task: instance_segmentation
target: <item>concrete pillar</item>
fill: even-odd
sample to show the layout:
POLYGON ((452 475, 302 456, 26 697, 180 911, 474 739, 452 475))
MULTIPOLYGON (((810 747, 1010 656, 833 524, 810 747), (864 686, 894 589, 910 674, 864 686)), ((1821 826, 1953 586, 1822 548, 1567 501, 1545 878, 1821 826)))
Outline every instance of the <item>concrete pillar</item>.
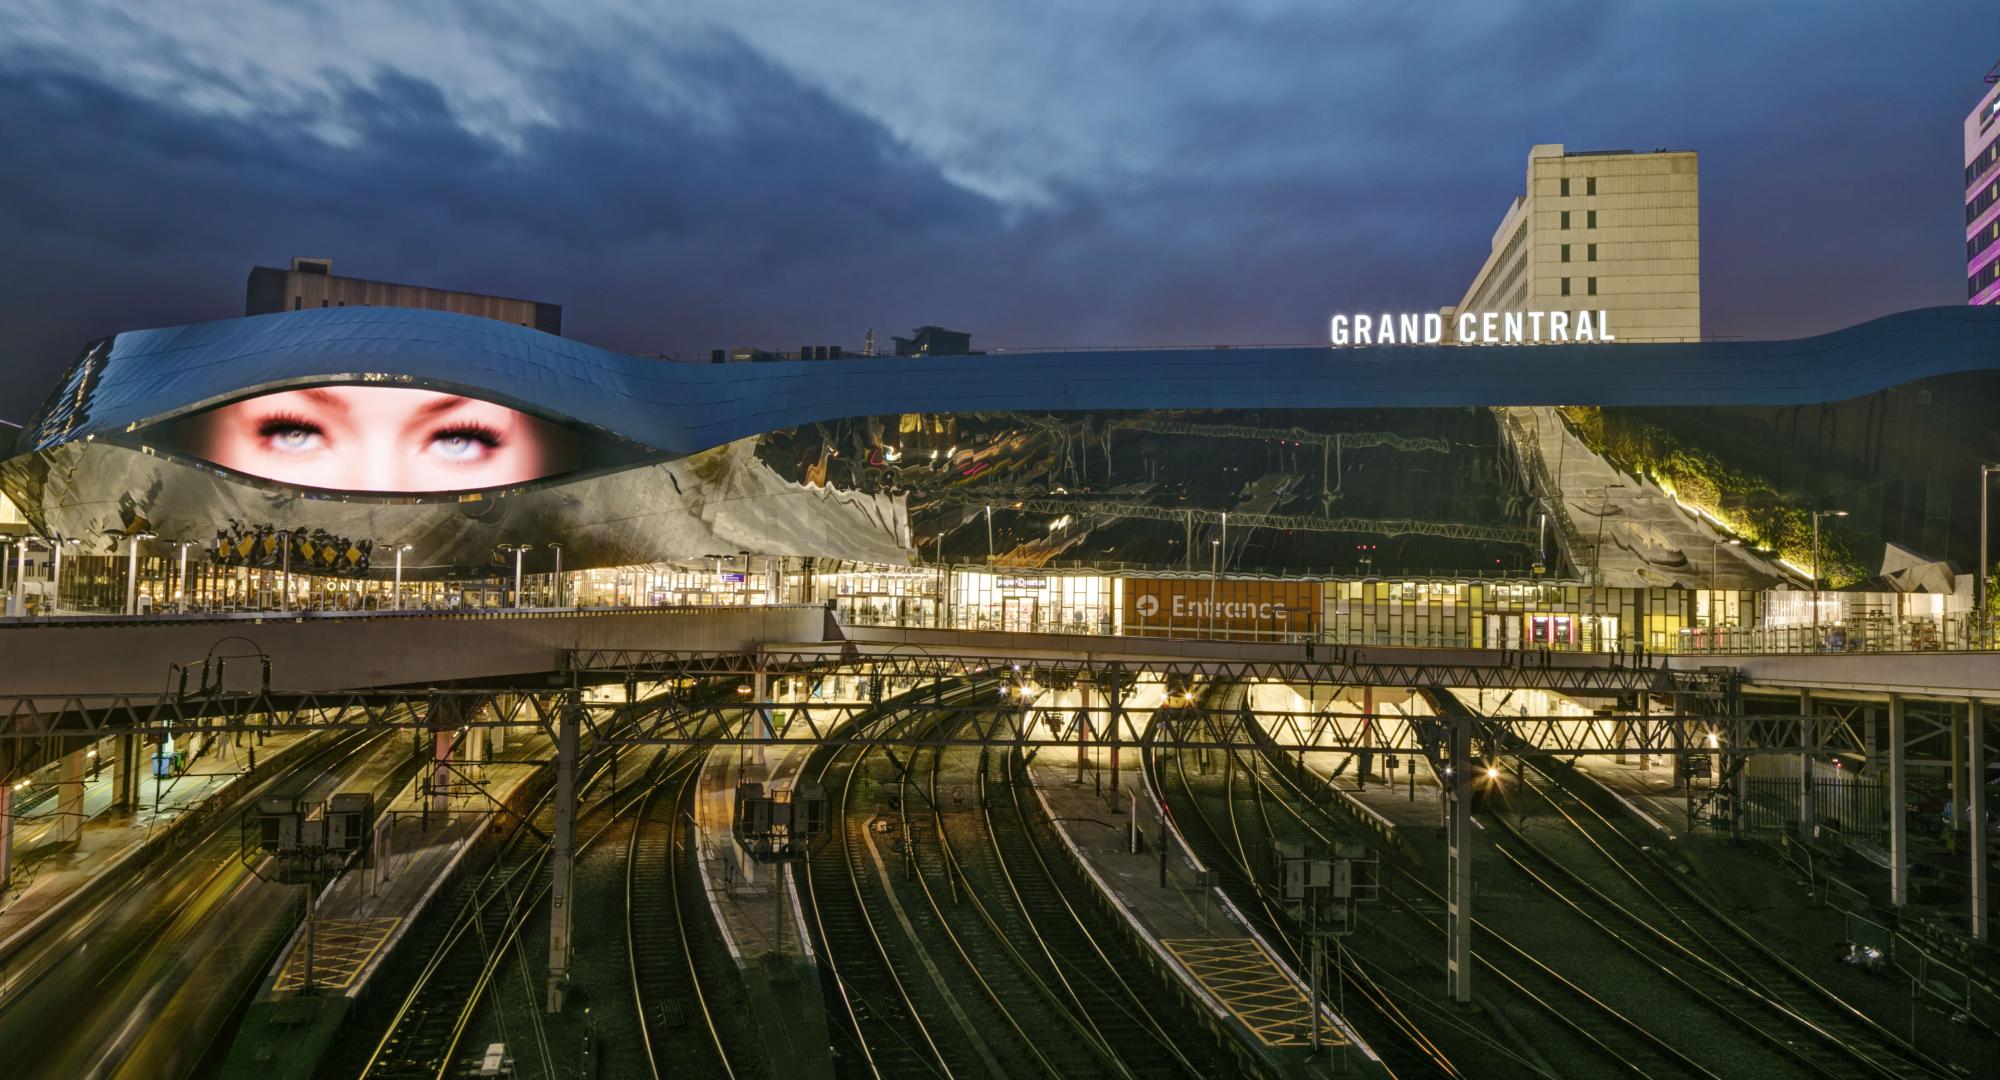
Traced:
POLYGON ((1965 813, 1966 797, 1964 788, 1965 784, 1966 764, 1964 758, 1967 735, 1964 729, 1964 717, 1952 710, 1949 722, 1950 734, 1949 739, 1951 763, 1950 776, 1950 798, 1949 829, 1947 835, 1947 849, 1952 852, 1959 851, 1958 834, 1966 819, 1965 813))
POLYGON ((115 736, 112 742, 114 747, 112 808, 121 812, 131 812, 136 806, 137 738, 131 734, 115 736))
POLYGON ((442 819, 449 811, 448 789, 450 782, 450 771, 449 766, 456 729, 446 727, 433 729, 430 809, 442 819))
POLYGON ((1472 720, 1461 715, 1450 721, 1449 752, 1451 790, 1448 836, 1448 979, 1451 996, 1456 1002, 1469 1003, 1471 999, 1472 866, 1470 845, 1473 839, 1470 807, 1473 769, 1470 751, 1472 720))
POLYGON ((463 763, 483 763, 487 758, 485 727, 473 726, 467 729, 461 738, 459 758, 463 763))
POLYGON ((1816 809, 1814 804, 1813 771, 1814 751, 1819 743, 1817 725, 1813 718, 1813 701, 1810 691, 1802 691, 1800 697, 1803 743, 1807 749, 1798 756, 1797 774, 1801 784, 1800 792, 1798 829, 1801 840, 1812 840, 1815 831, 1816 809))
POLYGON ((581 711, 576 701, 567 697, 560 707, 558 727, 554 825, 551 849, 553 867, 546 1009, 550 1013, 561 1012, 568 976, 571 954, 574 825, 577 799, 575 773, 581 711))
POLYGON ((1908 876, 1909 860, 1906 807, 1906 727, 1905 705, 1901 694, 1891 694, 1888 707, 1887 730, 1889 836, 1891 904, 1899 907, 1908 904, 1908 876))
POLYGON ((499 725, 487 729, 488 750, 491 755, 497 756, 505 750, 507 729, 507 725, 499 725))
POLYGON ((13 809, 14 790, 12 781, 10 777, 6 782, 0 784, 0 889, 11 884, 12 852, 14 825, 13 809))
POLYGON ((80 842, 84 817, 84 778, 88 763, 87 749, 77 749, 61 759, 56 810, 57 816, 56 840, 61 843, 80 842))
POLYGON ((1974 938, 1983 941, 1988 939, 1988 849, 1985 792, 1985 725, 1981 702, 1974 700, 1967 703, 1967 756, 1972 775, 1969 785, 1969 805, 1967 820, 1970 827, 1970 875, 1971 933, 1974 938))

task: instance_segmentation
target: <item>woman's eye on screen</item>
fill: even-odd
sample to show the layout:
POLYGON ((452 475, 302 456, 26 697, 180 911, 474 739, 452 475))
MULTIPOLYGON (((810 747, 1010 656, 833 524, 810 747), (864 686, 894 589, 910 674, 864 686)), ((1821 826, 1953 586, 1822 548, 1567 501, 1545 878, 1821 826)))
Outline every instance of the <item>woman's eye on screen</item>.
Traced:
POLYGON ((257 430, 259 440, 265 448, 279 453, 299 454, 317 451, 326 448, 326 439, 323 429, 317 424, 298 418, 274 417, 260 423, 257 430))
POLYGON ((433 433, 425 451, 452 463, 469 463, 482 461, 499 448, 501 441, 497 432, 481 426, 469 425, 442 429, 433 433))

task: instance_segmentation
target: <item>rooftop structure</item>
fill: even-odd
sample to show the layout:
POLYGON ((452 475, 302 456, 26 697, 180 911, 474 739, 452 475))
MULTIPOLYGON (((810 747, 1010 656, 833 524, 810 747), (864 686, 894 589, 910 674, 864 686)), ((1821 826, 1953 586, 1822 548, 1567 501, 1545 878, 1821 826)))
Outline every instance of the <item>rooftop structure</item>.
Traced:
POLYGON ((332 275, 332 259, 293 257, 289 269, 253 266, 246 284, 245 316, 324 308, 361 307, 394 307, 457 313, 506 322, 559 336, 562 331, 562 305, 538 301, 332 275))

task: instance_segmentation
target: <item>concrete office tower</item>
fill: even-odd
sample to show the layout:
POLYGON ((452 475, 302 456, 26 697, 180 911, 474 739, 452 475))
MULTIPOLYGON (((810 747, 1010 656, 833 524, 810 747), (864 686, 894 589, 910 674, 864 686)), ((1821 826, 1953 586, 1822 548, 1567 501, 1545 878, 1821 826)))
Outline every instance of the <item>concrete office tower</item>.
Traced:
POLYGON ((2000 304, 2000 63, 1987 73, 1987 90, 1964 120, 1966 231, 1968 302, 1973 305, 2000 304))
POLYGON ((1621 342, 1699 340, 1701 334, 1698 157, 1693 151, 1639 153, 1628 151, 1566 152, 1561 144, 1543 144, 1530 148, 1525 194, 1516 197, 1492 238, 1491 253, 1452 312, 1604 310, 1612 334, 1621 342))
POLYGON ((293 257, 289 269, 253 266, 246 283, 245 316, 320 308, 357 307, 399 307, 464 314, 511 323, 558 336, 562 333, 562 305, 538 301, 332 275, 332 259, 293 257))

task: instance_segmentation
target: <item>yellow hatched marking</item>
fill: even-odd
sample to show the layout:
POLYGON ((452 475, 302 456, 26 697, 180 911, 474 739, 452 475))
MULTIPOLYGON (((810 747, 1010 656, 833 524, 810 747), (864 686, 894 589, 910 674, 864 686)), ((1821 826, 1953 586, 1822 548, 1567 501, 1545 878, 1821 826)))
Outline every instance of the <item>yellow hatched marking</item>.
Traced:
MULTIPOLYGON (((1311 1020, 1305 996, 1262 945, 1251 938, 1162 940, 1162 944, 1191 972, 1194 978, 1266 1045, 1275 1047, 1310 1046, 1311 1020)), ((1321 1033, 1323 1042, 1332 1045, 1346 1042, 1339 1030, 1326 1026, 1321 1033)))
MULTIPOLYGON (((319 921, 314 940, 314 984, 316 989, 343 990, 349 988, 400 922, 400 917, 352 919, 323 919, 319 921)), ((306 942, 300 937, 274 985, 275 992, 293 992, 304 988, 306 942)))

